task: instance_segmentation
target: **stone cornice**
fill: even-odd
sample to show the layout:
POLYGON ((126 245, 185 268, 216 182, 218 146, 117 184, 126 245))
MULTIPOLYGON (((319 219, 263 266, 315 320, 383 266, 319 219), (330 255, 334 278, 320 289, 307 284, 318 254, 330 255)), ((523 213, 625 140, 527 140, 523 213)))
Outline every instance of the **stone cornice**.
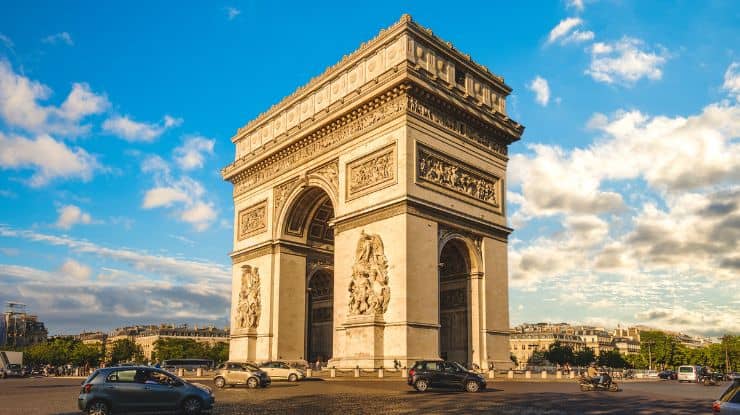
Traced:
POLYGON ((501 94, 505 96, 510 93, 511 88, 505 84, 502 77, 492 74, 487 67, 473 62, 469 55, 461 53, 450 42, 446 42, 434 35, 432 31, 414 22, 410 15, 404 14, 400 19, 388 28, 381 30, 377 36, 369 41, 361 44, 357 50, 345 56, 336 64, 328 68, 320 75, 312 79, 305 85, 300 87, 294 92, 248 123, 237 131, 236 135, 232 138, 232 142, 236 142, 250 132, 266 122, 280 111, 298 103, 312 93, 328 85, 329 81, 341 74, 342 69, 350 68, 379 49, 394 42, 404 33, 410 33, 423 42, 461 67, 488 83, 501 94))

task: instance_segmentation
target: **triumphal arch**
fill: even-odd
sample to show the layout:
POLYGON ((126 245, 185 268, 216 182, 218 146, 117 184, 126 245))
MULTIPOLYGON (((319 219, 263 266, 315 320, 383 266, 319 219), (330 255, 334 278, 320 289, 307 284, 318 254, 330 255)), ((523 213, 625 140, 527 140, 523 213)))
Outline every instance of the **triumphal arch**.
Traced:
POLYGON ((406 366, 418 359, 440 358, 499 367, 509 366, 507 242, 511 229, 506 226, 505 192, 508 145, 520 138, 524 128, 506 115, 505 98, 512 90, 502 79, 407 17, 402 19, 236 132, 232 140, 236 147, 236 160, 221 171, 224 179, 232 183, 235 211, 230 359, 242 361, 259 361, 272 359, 322 361, 338 368, 392 367, 397 361, 406 366))

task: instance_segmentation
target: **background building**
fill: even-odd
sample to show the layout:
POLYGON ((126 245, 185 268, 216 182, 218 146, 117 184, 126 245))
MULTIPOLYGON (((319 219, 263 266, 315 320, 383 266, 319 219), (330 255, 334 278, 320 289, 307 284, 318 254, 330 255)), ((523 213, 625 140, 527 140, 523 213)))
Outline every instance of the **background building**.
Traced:
POLYGON ((2 316, 2 323, 0 323, 0 346, 11 347, 24 347, 43 342, 47 339, 48 333, 43 322, 39 321, 37 316, 26 313, 26 305, 14 302, 7 302, 5 311, 2 316))
MULTIPOLYGON (((129 339, 141 347, 146 360, 151 360, 152 358, 156 341, 163 338, 191 339, 197 342, 212 345, 219 342, 229 343, 229 329, 220 329, 212 326, 200 327, 196 326, 190 327, 186 324, 181 325, 167 324, 161 324, 159 325, 140 325, 123 327, 115 329, 102 340, 106 347, 106 352, 111 351, 111 345, 116 341, 124 339, 129 339)), ((84 335, 88 335, 84 341, 97 341, 101 337, 96 333, 84 333, 84 335)))

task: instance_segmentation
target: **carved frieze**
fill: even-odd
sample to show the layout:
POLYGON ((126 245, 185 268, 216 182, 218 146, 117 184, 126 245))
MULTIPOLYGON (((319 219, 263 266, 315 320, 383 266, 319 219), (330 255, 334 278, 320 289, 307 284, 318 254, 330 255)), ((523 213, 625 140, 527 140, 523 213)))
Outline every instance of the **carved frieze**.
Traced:
POLYGON ((257 267, 253 267, 249 265, 243 265, 242 269, 241 288, 239 294, 239 300, 237 308, 237 327, 242 328, 253 329, 257 328, 261 314, 261 304, 260 279, 257 267))
POLYGON ((383 242, 378 234, 367 234, 362 230, 355 253, 355 261, 352 267, 352 278, 348 289, 350 296, 348 307, 350 316, 365 315, 381 315, 386 312, 390 298, 390 288, 388 284, 388 263, 384 251, 383 242))
POLYGON ((439 188, 483 203, 486 207, 496 209, 500 208, 499 200, 500 188, 500 179, 490 174, 462 162, 443 155, 417 142, 416 161, 416 175, 418 184, 439 188))
MULTIPOLYGON (((291 169, 348 141, 355 136, 405 111, 408 103, 406 96, 401 94, 403 88, 399 87, 376 99, 380 105, 376 107, 370 106, 362 109, 359 115, 354 113, 347 117, 317 131, 274 156, 268 158, 248 168, 233 179, 234 185, 234 196, 241 195, 254 187, 267 181, 291 169)), ((227 167, 224 172, 228 171, 232 167, 227 167)))
POLYGON ((259 233, 265 232, 267 228, 267 201, 265 200, 254 205, 241 210, 238 216, 238 228, 237 239, 242 240, 259 233))
POLYGON ((279 219, 282 207, 283 207, 288 197, 295 188, 299 183, 298 177, 296 177, 275 187, 273 190, 273 207, 274 213, 273 218, 273 222, 277 222, 279 219))
POLYGON ((397 182, 396 151, 396 142, 386 147, 348 163, 346 171, 347 182, 346 195, 347 200, 351 200, 366 194, 373 192, 397 182))

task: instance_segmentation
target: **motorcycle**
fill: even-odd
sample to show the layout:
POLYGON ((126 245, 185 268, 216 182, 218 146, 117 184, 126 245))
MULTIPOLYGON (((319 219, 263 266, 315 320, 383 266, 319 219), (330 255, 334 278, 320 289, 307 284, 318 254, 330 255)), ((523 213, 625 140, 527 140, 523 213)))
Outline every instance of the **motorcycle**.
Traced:
POLYGON ((603 383, 599 383, 599 379, 597 378, 592 379, 585 375, 581 375, 579 380, 579 384, 581 391, 595 391, 599 390, 612 392, 616 392, 620 391, 617 383, 612 381, 612 377, 607 374, 604 374, 605 378, 603 383))
POLYGON ((702 384, 705 386, 714 386, 719 384, 719 383, 716 378, 713 374, 700 374, 697 379, 697 382, 702 384))

